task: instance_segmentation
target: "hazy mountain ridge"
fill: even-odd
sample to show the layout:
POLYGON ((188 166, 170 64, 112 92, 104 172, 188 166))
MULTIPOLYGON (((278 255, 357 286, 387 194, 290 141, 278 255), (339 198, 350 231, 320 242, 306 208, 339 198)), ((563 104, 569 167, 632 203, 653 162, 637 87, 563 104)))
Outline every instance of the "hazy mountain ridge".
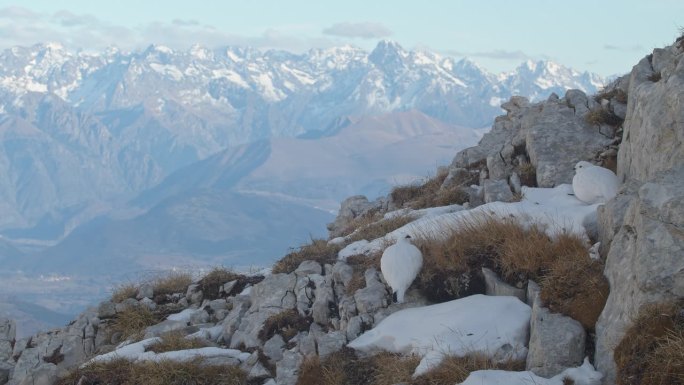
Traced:
POLYGON ((342 117, 374 115, 414 109, 444 122, 469 127, 485 127, 500 110, 498 104, 513 93, 523 91, 534 99, 572 87, 592 92, 601 81, 596 75, 582 74, 550 62, 527 63, 512 73, 494 76, 466 59, 459 61, 430 52, 405 50, 395 42, 381 41, 371 53, 349 46, 312 50, 303 54, 232 47, 213 50, 197 46, 181 52, 156 44, 137 52, 124 52, 114 48, 98 53, 72 52, 55 43, 10 48, 0 53, 0 124, 5 146, 0 151, 0 167, 8 177, 0 187, 0 204, 6 211, 0 229, 13 231, 14 235, 54 239, 71 231, 65 222, 82 222, 93 216, 93 205, 98 213, 115 202, 123 202, 162 181, 164 176, 230 146, 277 137, 328 135, 338 129, 342 117))

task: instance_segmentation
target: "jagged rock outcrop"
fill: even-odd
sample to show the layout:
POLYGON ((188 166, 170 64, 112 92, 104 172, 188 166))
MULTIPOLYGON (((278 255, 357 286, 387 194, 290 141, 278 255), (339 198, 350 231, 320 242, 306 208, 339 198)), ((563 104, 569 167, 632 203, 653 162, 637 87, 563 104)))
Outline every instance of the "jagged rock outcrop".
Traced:
POLYGON ((634 67, 629 77, 629 100, 624 127, 624 137, 618 156, 618 175, 627 180, 620 195, 606 205, 598 214, 602 227, 602 243, 610 245, 606 261, 605 274, 610 282, 610 295, 596 327, 597 336, 596 359, 597 367, 604 373, 606 384, 614 384, 616 373, 613 350, 644 304, 684 298, 684 59, 681 47, 674 45, 663 49, 657 49, 634 67))
POLYGON ((553 95, 546 101, 531 105, 525 97, 513 97, 501 106, 507 111, 506 115, 497 117, 491 131, 485 134, 477 146, 463 150, 456 155, 449 169, 449 175, 457 175, 479 170, 481 174, 480 186, 484 186, 484 196, 479 200, 480 190, 471 191, 471 204, 501 200, 505 201, 513 199, 513 193, 519 193, 521 185, 551 187, 564 183, 570 183, 574 174, 573 167, 577 161, 596 159, 612 145, 620 140, 614 138, 616 128, 606 124, 595 124, 587 117, 595 110, 610 109, 610 103, 603 107, 593 98, 587 97, 581 90, 569 90, 563 99, 553 95))

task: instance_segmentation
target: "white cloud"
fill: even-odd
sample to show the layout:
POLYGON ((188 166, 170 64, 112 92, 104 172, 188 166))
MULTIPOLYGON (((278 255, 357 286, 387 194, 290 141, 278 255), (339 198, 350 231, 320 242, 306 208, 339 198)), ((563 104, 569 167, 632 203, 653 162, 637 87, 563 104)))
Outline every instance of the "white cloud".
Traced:
POLYGON ((387 37, 392 35, 392 31, 382 24, 375 22, 343 22, 341 23, 337 23, 323 30, 323 34, 350 38, 377 39, 387 37))
POLYGON ((38 13, 22 7, 9 7, 0 9, 0 49, 15 46, 29 46, 50 41, 59 42, 70 48, 94 51, 103 49, 109 46, 116 46, 126 50, 135 50, 144 48, 152 44, 162 44, 175 49, 186 49, 195 43, 212 48, 230 45, 249 46, 262 49, 282 49, 300 53, 313 47, 329 47, 335 45, 336 41, 325 38, 309 38, 301 37, 301 33, 287 29, 269 29, 258 35, 250 36, 230 33, 192 19, 176 19, 170 22, 155 22, 133 27, 128 27, 109 23, 89 14, 77 14, 67 10, 62 10, 52 14, 38 13))

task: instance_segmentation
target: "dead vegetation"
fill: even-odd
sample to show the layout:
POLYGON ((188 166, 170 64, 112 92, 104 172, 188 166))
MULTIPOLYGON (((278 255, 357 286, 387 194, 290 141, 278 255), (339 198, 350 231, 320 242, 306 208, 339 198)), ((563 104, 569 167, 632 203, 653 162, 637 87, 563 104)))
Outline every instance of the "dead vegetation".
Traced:
POLYGON ((143 337, 143 333, 146 328, 155 324, 161 321, 161 318, 156 315, 146 307, 142 306, 127 306, 124 310, 117 313, 110 327, 112 333, 121 333, 121 340, 130 339, 139 340, 143 337))
POLYGON ((603 263, 586 258, 575 258, 562 256, 553 262, 541 282, 541 298, 551 311, 565 314, 581 323, 586 329, 592 330, 606 302, 609 292, 609 285, 603 274, 603 263))
POLYGON ((415 219, 410 215, 398 215, 385 219, 381 219, 377 221, 358 227, 355 231, 351 233, 348 239, 350 243, 364 239, 370 241, 382 237, 391 232, 413 221, 415 219))
POLYGON ((490 369, 513 370, 524 370, 524 362, 515 362, 495 363, 482 355, 476 354, 463 357, 448 356, 436 367, 423 375, 413 378, 413 374, 420 361, 420 356, 406 356, 385 352, 369 357, 360 357, 351 349, 345 347, 342 351, 333 354, 320 361, 318 356, 307 357, 300 367, 300 373, 297 385, 392 385, 396 384, 419 385, 451 385, 462 382, 472 371, 490 369))
POLYGON ((335 263, 337 259, 337 254, 340 250, 342 246, 335 244, 329 244, 326 240, 320 239, 313 239, 310 244, 304 245, 288 254, 284 257, 275 263, 272 269, 272 273, 290 273, 296 270, 302 262, 309 260, 315 261, 321 264, 335 263))
POLYGON ((115 288, 112 294, 112 302, 116 303, 120 303, 127 299, 131 298, 135 299, 137 292, 138 288, 137 284, 129 283, 119 285, 115 288))
POLYGON ((571 234, 560 234, 552 239, 538 226, 523 227, 514 218, 501 220, 490 217, 483 217, 460 224, 457 230, 440 237, 441 241, 419 239, 416 243, 423 253, 423 267, 415 284, 429 300, 440 302, 484 292, 484 281, 481 271, 482 266, 493 269, 508 283, 516 287, 524 288, 530 278, 541 284, 542 298, 554 311, 569 315, 581 322, 588 330, 592 329, 605 303, 608 292, 608 284, 602 273, 603 267, 600 262, 591 260, 588 255, 588 248, 583 240, 571 234))
POLYGON ((589 111, 585 116, 585 121, 590 124, 596 126, 607 125, 615 127, 621 126, 624 120, 619 117, 612 112, 599 107, 589 111))
POLYGON ((422 183, 398 186, 391 191, 390 196, 393 202, 399 207, 406 207, 414 209, 421 209, 430 207, 443 206, 453 204, 462 204, 468 200, 468 195, 459 185, 455 184, 447 188, 441 188, 448 174, 448 170, 442 170, 434 177, 429 179, 422 183))
POLYGON ((151 351, 156 353, 201 348, 209 346, 206 341, 198 338, 186 338, 185 334, 179 331, 173 331, 164 334, 160 337, 161 339, 157 342, 148 346, 145 351, 151 351))
POLYGON ((352 279, 346 284, 346 290, 348 294, 353 295, 357 290, 365 287, 365 271, 370 268, 374 268, 380 272, 380 260, 383 253, 376 253, 370 256, 364 255, 357 255, 351 256, 346 259, 346 262, 352 267, 353 271, 352 279))
POLYGON ((628 94, 620 88, 615 87, 609 91, 605 89, 595 95, 594 99, 600 103, 602 99, 610 100, 614 100, 618 102, 623 104, 627 104, 628 98, 628 94))
POLYGON ((184 362, 164 360, 158 362, 146 361, 134 363, 124 358, 120 358, 109 361, 92 363, 75 370, 58 380, 56 385, 137 385, 141 384, 152 385, 248 385, 246 373, 237 367, 229 365, 222 365, 206 364, 200 359, 184 362))
POLYGON ((358 357, 353 349, 345 347, 341 350, 331 354, 321 361, 318 356, 307 357, 300 367, 297 385, 372 385, 373 365, 370 359, 358 357))
POLYGON ((286 342, 296 335, 301 331, 308 331, 313 319, 303 316, 293 309, 289 309, 270 316, 265 322, 258 334, 259 339, 263 342, 266 342, 276 334, 280 334, 286 342))
POLYGON ((512 361, 500 363, 496 363, 485 356, 480 354, 472 354, 464 357, 449 356, 445 357, 439 365, 423 375, 419 376, 409 384, 414 385, 450 385, 459 383, 464 381, 471 372, 479 370, 497 369, 501 370, 518 371, 525 369, 525 363, 512 361))
POLYGON ((659 82, 661 80, 662 76, 661 72, 655 72, 648 76, 648 80, 655 83, 655 82, 659 82))
POLYGON ((199 287, 203 294, 204 299, 212 300, 238 293, 239 293, 248 285, 253 285, 263 280, 264 276, 248 276, 234 272, 233 270, 223 267, 214 267, 211 271, 198 281, 199 287), (222 293, 221 290, 222 286, 231 281, 237 281, 235 286, 231 289, 229 293, 222 293))
POLYGON ((630 328, 626 332, 622 340, 615 349, 614 356, 617 369, 617 385, 680 385, 684 383, 684 302, 676 302, 647 305, 641 308, 637 317, 630 328))
POLYGON ((152 281, 153 291, 155 296, 172 294, 177 293, 185 293, 188 287, 193 281, 191 274, 187 272, 173 271, 156 278, 152 281))
POLYGON ((531 162, 521 162, 516 168, 522 186, 537 187, 536 174, 536 169, 531 162))

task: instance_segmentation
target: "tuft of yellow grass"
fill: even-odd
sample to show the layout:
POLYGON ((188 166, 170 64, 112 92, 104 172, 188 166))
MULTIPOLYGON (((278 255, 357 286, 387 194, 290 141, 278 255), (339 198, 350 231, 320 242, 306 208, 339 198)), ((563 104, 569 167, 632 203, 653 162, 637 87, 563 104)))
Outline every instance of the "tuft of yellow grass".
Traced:
POLYGON ((164 295, 178 293, 185 293, 189 285, 193 283, 192 275, 187 272, 168 272, 156 278, 152 281, 152 284, 155 296, 160 295, 164 295))
POLYGON ((131 283, 127 283, 119 285, 115 288, 112 294, 112 302, 116 303, 120 303, 129 298, 135 298, 137 294, 138 285, 131 283))
POLYGON ((617 369, 616 384, 621 385, 684 385, 684 313, 684 301, 672 302, 649 304, 642 307, 632 325, 626 332, 621 341, 614 350, 614 357, 617 369))
POLYGON ((201 359, 183 362, 164 360, 158 362, 146 361, 134 363, 124 358, 119 358, 109 361, 92 363, 74 370, 58 380, 56 385, 137 385, 141 384, 152 385, 248 385, 247 374, 237 366, 207 364, 201 359))
POLYGON ((131 338, 137 340, 141 339, 146 328, 155 324, 161 321, 155 314, 146 307, 142 306, 128 306, 122 311, 117 313, 110 327, 112 333, 120 332, 122 340, 131 338))
POLYGON ((337 254, 341 249, 341 245, 329 244, 326 240, 320 239, 313 239, 310 244, 304 245, 290 253, 275 263, 272 269, 272 273, 290 273, 296 270, 303 261, 310 260, 315 261, 322 264, 335 263, 337 259, 337 254))
POLYGON ((185 334, 179 331, 172 331, 162 335, 160 341, 150 345, 146 349, 146 351, 151 351, 156 353, 201 348, 209 346, 207 342, 198 338, 186 338, 185 334))

